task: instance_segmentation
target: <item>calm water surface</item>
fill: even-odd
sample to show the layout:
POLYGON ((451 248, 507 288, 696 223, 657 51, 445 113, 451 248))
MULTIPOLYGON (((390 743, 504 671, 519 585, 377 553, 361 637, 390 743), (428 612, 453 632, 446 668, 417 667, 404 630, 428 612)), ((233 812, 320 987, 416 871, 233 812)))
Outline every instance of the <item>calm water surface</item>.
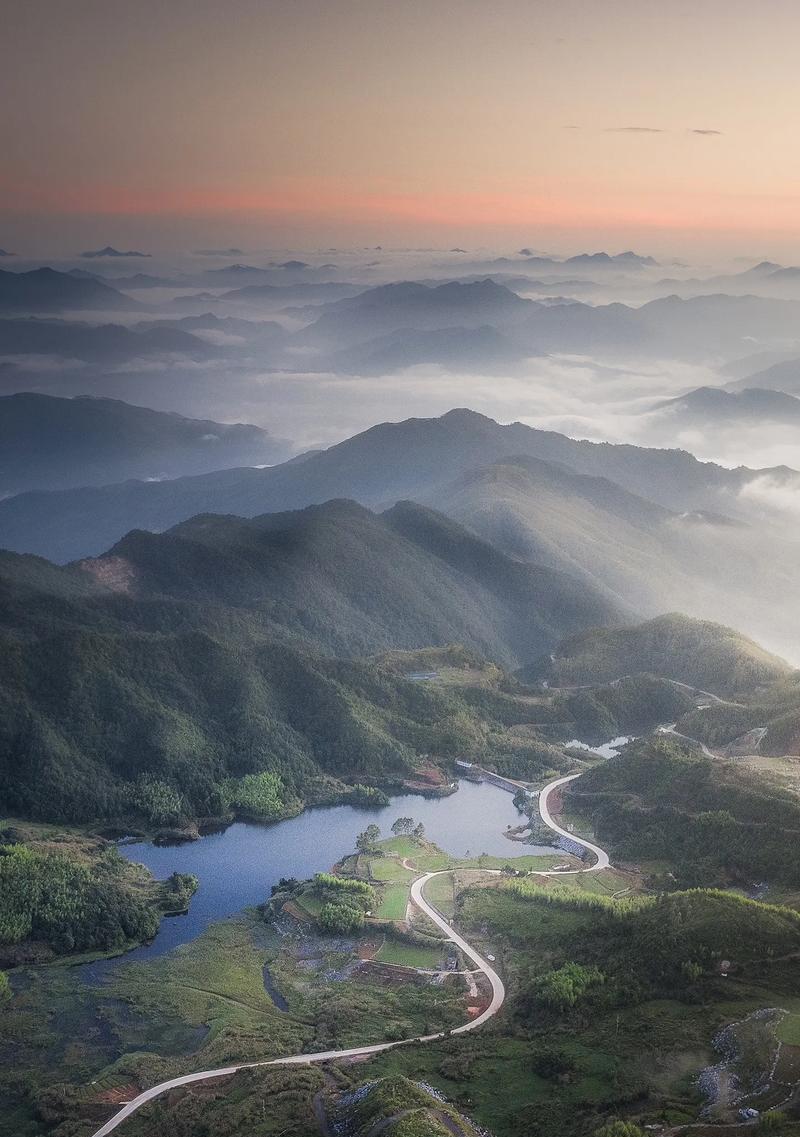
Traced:
POLYGON ((620 748, 626 744, 634 740, 635 736, 619 736, 605 743, 597 745, 592 745, 577 739, 571 740, 563 744, 565 748, 583 749, 600 756, 604 758, 618 757, 620 748))
MULTIPOLYGON (((209 924, 264 901, 281 876, 304 879, 326 870, 354 848, 355 836, 373 821, 389 837, 391 824, 398 816, 408 816, 425 825, 426 835, 443 849, 456 856, 487 854, 511 859, 515 856, 552 853, 552 849, 513 842, 503 835, 509 825, 518 826, 522 818, 514 806, 510 794, 494 786, 462 781, 457 792, 447 797, 426 799, 417 795, 395 796, 387 807, 366 809, 343 805, 310 810, 296 817, 267 826, 238 822, 223 831, 183 845, 163 847, 143 842, 121 845, 120 853, 131 861, 145 864, 157 878, 165 878, 175 871, 191 873, 199 878, 199 886, 186 915, 165 919, 154 942, 125 954, 125 962, 160 955, 199 936, 209 924)), ((97 978, 116 961, 86 964, 87 977, 97 978)))

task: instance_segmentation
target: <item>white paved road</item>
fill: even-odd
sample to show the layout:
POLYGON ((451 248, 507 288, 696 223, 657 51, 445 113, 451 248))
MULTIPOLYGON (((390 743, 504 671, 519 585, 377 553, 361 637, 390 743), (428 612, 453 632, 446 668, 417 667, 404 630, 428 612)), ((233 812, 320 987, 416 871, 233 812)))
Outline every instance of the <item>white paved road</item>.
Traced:
MULTIPOLYGON (((150 1087, 126 1104, 92 1136, 105 1137, 117 1128, 125 1119, 151 1101, 174 1089, 193 1083, 227 1076, 243 1069, 280 1065, 302 1065, 342 1058, 366 1056, 411 1043, 429 1042, 444 1038, 444 1032, 396 1042, 385 1042, 351 1048, 301 1054, 258 1062, 237 1064, 221 1068, 200 1071, 174 1078, 150 1087)), ((451 1033, 458 1034, 474 1030, 481 1026, 499 1011, 505 999, 505 989, 501 978, 493 968, 444 918, 425 898, 423 892, 426 882, 441 872, 431 872, 423 875, 413 882, 411 889, 411 899, 477 967, 486 977, 493 991, 490 1003, 480 1015, 453 1029, 451 1033)), ((552 791, 581 775, 576 774, 554 780, 542 789, 539 796, 539 807, 543 822, 556 832, 580 843, 596 856, 597 862, 590 867, 562 873, 547 870, 539 875, 568 875, 599 870, 609 865, 608 855, 597 846, 562 829, 553 819, 548 808, 548 799, 552 791)))
POLYGON ((555 780, 549 783, 539 792, 539 808, 542 821, 550 828, 560 835, 567 837, 588 849, 596 858, 596 863, 586 868, 556 872, 551 869, 536 875, 573 875, 577 873, 598 871, 609 867, 609 856, 603 849, 583 838, 579 837, 558 825, 551 816, 548 805, 548 799, 553 791, 575 780, 581 774, 573 774, 555 780))

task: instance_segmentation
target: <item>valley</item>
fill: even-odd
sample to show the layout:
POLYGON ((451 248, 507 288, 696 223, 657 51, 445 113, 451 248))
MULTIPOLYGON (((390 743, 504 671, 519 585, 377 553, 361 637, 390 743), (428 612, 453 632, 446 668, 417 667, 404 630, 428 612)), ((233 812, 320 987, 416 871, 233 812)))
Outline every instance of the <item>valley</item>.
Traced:
POLYGON ((791 337, 798 304, 769 268, 745 271, 718 297, 687 279, 665 297, 653 257, 540 258, 529 252, 508 264, 542 271, 539 282, 492 260, 434 264, 424 280, 371 279, 371 265, 319 268, 294 260, 103 280, 85 269, 1 274, 3 411, 0 501, 0 1109, 1 1137, 280 1137, 284 1134, 420 1137, 726 1137, 745 1123, 794 1137, 800 1127, 800 1003, 793 970, 800 955, 800 684, 792 619, 798 541, 786 518, 800 482, 794 466, 718 461, 740 431, 779 431, 775 416, 794 422, 790 358, 766 348, 741 361, 745 327, 774 345, 791 337), (372 390, 384 366, 425 416, 382 422, 364 406, 357 430, 343 428, 335 405, 308 445, 292 440, 279 390, 330 387, 344 403, 372 390), (625 409, 620 433, 583 429, 602 382, 625 409), (524 383, 541 393, 546 375, 563 409, 507 422, 524 383), (471 401, 500 418, 452 405, 446 378, 463 370, 471 401), (15 379, 37 349, 42 378, 23 392, 15 379), (758 369, 788 374, 783 392, 764 387, 758 369), (267 416, 252 381, 280 397, 267 416), (91 312, 103 301, 117 314, 111 325, 91 312))
POLYGON ((796 144, 800 3, 660 0, 225 0, 0 0, 0 968, 0 1137, 800 1137, 800 152, 796 144))
MULTIPOLYGON (((36 987, 30 987, 20 971, 11 975, 15 995, 0 1037, 17 1036, 36 1021, 38 999, 59 1007, 65 1022, 103 1013, 109 1032, 105 1040, 87 1038, 88 1046, 76 1065, 77 1052, 62 1059, 67 1077, 83 1076, 103 1089, 98 1092, 55 1087, 39 1099, 39 1117, 64 1119, 53 1132, 106 1133, 112 1129, 90 1122, 135 1086, 151 1087, 130 1104, 147 1106, 145 1129, 133 1109, 114 1116, 109 1126, 125 1118, 123 1132, 157 1133, 173 1123, 174 1102, 185 1102, 191 1116, 196 1092, 218 1112, 222 1126, 256 1093, 278 1103, 268 1065, 283 1062, 297 1039, 297 1063, 336 1061, 325 1095, 325 1109, 333 1109, 334 1098, 362 1078, 356 1059, 369 1058, 378 1078, 421 1077, 458 1108, 478 1109, 478 1120, 502 1136, 520 1131, 510 1115, 503 1115, 493 1098, 474 1098, 470 1089, 459 1089, 460 1069, 473 1071, 490 1038, 494 1056, 515 1079, 521 1077, 519 1047, 538 1055, 542 1034, 552 1030, 552 1008, 541 1002, 529 1020, 523 991, 529 969, 541 974, 543 960, 571 950, 575 959, 574 918, 583 910, 596 923, 608 903, 622 914, 640 897, 644 918, 653 889, 646 857, 638 867, 630 863, 631 850, 619 850, 629 860, 623 872, 609 867, 605 849, 595 847, 587 866, 561 852, 510 842, 503 829, 524 818, 512 804, 512 794, 488 784, 464 781, 453 795, 437 798, 401 797, 380 808, 339 806, 310 811, 263 829, 239 822, 223 833, 176 847, 125 843, 118 848, 131 861, 141 860, 160 877, 170 868, 193 872, 200 884, 188 914, 167 920, 152 944, 112 960, 47 971, 39 967, 36 987), (365 881, 365 890, 382 895, 378 910, 357 930, 332 938, 314 930, 329 882, 365 881), (464 1023, 464 983, 448 971, 438 929, 452 940, 469 969, 470 952, 492 980, 495 999, 482 1003, 480 976, 474 996, 486 1011, 464 1023), (483 1038, 483 1022, 503 1005, 502 989, 510 992, 512 1021, 524 1024, 524 1042, 505 1027, 448 1059, 460 1030, 472 1038, 483 1038), (558 924, 531 954, 522 932, 530 915, 548 925, 551 913, 562 912, 570 940, 559 940, 558 924), (114 1047, 138 1036, 154 1053, 114 1056, 114 1047), (251 885, 239 879, 233 892, 228 883, 241 864, 256 867, 251 885), (414 1037, 414 1029, 432 1037, 422 1050, 414 1044, 397 1049, 399 1040, 414 1037), (486 959, 500 950, 502 982, 486 959), (384 837, 386 820, 397 816, 398 836, 384 837), (429 984, 438 966, 445 981, 441 988, 429 984), (406 927, 408 902, 421 913, 406 927), (243 1099, 237 1089, 227 1105, 232 1085, 249 1086, 243 1099), (189 1056, 195 1074, 187 1074, 187 1046, 197 1052, 189 1056), (336 878, 325 875, 329 866, 339 859, 336 878), (340 859, 354 843, 364 850, 340 859), (493 916, 505 906, 512 906, 508 916, 493 916), (228 855, 218 842, 234 842, 228 855), (274 898, 263 907, 271 886, 274 898), (451 930, 454 917, 462 934, 451 930), (421 825, 422 837, 409 835, 421 825)), ((662 978, 648 978, 654 993, 610 1000, 626 1023, 622 1039, 612 1043, 602 1033, 603 1002, 583 1012, 581 1052, 560 1048, 554 1067, 581 1070, 603 1083, 618 1059, 590 1059, 594 1026, 586 1026, 598 1016, 598 1045, 625 1054, 655 1008, 675 1019, 675 1037, 658 1029, 658 1052, 682 1051, 690 1040, 698 1072, 718 1022, 766 1003, 763 973, 732 950, 737 977, 724 1001, 715 989, 714 961, 720 959, 719 938, 699 947, 707 933, 699 929, 699 945, 689 948, 693 971, 685 974, 686 992, 705 990, 701 1014, 692 1011, 693 998, 667 1006, 658 991, 662 978)), ((627 790, 635 784, 626 772, 638 748, 654 759, 666 745, 679 761, 677 744, 658 741, 658 736, 624 747, 620 758, 593 759, 585 772, 557 777, 538 796, 537 810, 545 826, 568 835, 596 828, 601 837, 609 826, 586 813, 586 794, 595 792, 593 782, 613 772, 627 790), (554 818, 562 809, 570 824, 565 829, 554 818)), ((667 1108, 674 1122, 700 1108, 693 1089, 678 1089, 677 1082, 650 1091, 651 1108, 667 1108)), ((551 1110, 569 1102, 596 1113, 614 1102, 618 1110, 627 1090, 574 1099, 571 1079, 551 1104, 551 1110)), ((757 922, 780 911, 789 937, 794 936, 791 911, 753 902, 753 910, 732 908, 729 920, 756 919, 751 938, 769 934, 757 922)), ((777 973, 770 980, 788 1023, 799 1011, 777 973)), ((726 893, 672 893, 676 902, 715 906, 715 896, 735 898, 736 888, 726 893)), ((523 1097, 549 1085, 549 1075, 536 1073, 517 1087, 523 1097)), ((441 665, 441 670, 419 682, 450 686, 460 677, 441 665)), ((729 807, 741 798, 741 790, 729 791, 724 779, 715 791, 729 807)), ((645 1045, 635 1061, 641 1078, 649 1078, 650 1049, 645 1045)), ((712 881, 710 864, 694 861, 698 884, 712 881)), ((572 1014, 563 1004, 556 1033, 560 1040, 572 1014)), ((775 879, 775 896, 786 896, 773 863, 763 871, 775 879)), ((302 1090, 295 1124, 314 1125, 306 1115, 302 1090)), ((298 1074, 280 1086, 321 1085, 298 1074)), ((795 809, 776 787, 769 799, 795 809)), ((25 1045, 32 1061, 38 1045, 32 1037, 25 1045)), ((15 1110, 9 1115, 18 1128, 26 1113, 15 1110)), ((676 787, 681 779, 666 769, 661 774, 676 787)), ((741 768, 717 759, 721 772, 741 768)), ((685 887, 679 876, 667 890, 685 887)), ((590 969, 596 965, 583 962, 568 967, 590 969)), ((709 913, 714 929, 721 922, 709 913)))

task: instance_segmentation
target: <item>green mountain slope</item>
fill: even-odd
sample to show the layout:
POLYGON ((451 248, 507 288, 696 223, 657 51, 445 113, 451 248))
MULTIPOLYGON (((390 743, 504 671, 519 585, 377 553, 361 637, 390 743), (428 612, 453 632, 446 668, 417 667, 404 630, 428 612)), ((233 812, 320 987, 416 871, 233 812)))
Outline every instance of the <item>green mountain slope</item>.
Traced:
POLYGON ((664 738, 636 741, 617 759, 587 771, 568 792, 571 806, 591 815, 599 841, 608 843, 615 857, 667 863, 681 885, 736 882, 750 887, 756 881, 800 883, 800 799, 768 777, 735 764, 707 757, 683 742, 664 738))
POLYGON ((270 788, 276 812, 343 792, 340 780, 399 785, 425 752, 441 756, 488 747, 493 718, 461 694, 410 682, 388 666, 329 658, 448 642, 461 636, 471 647, 511 661, 539 654, 567 628, 616 617, 613 609, 565 577, 513 561, 428 509, 405 504, 381 518, 353 503, 336 502, 299 513, 255 519, 198 517, 166 535, 132 533, 105 557, 62 569, 32 557, 0 555, 0 645, 5 663, 0 683, 0 811, 71 820, 149 811, 166 821, 225 812, 238 779, 267 772, 281 780, 270 788))
POLYGON ((173 600, 253 612, 253 618, 336 656, 359 656, 390 648, 413 648, 459 641, 504 664, 527 662, 554 645, 566 631, 619 619, 614 606, 567 575, 514 560, 436 512, 405 502, 379 517, 353 502, 336 501, 297 512, 267 515, 252 520, 206 515, 191 519, 165 534, 132 532, 105 555, 82 565, 99 583, 132 597, 173 600))
POLYGON ((544 665, 544 675, 553 686, 577 686, 606 683, 628 675, 647 673, 674 680, 723 696, 731 696, 773 683, 790 675, 790 666, 742 634, 720 624, 672 613, 635 626, 592 630, 571 637, 558 646, 553 658, 544 665))

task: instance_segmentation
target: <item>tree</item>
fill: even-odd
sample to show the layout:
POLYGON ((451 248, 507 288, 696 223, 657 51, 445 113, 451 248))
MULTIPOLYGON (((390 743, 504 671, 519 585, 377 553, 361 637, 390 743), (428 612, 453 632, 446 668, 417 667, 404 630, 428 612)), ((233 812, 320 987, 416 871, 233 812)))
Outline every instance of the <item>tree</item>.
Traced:
POLYGON ((351 934, 361 929, 364 923, 364 913, 358 908, 348 903, 336 902, 323 905, 319 912, 318 921, 319 925, 323 930, 334 934, 345 935, 351 934))
POLYGON ((644 1131, 639 1126, 634 1123, 616 1119, 595 1130, 594 1137, 645 1137, 644 1131))
POLYGON ((10 996, 10 985, 6 972, 0 971, 0 1003, 1 1003, 10 996))
MULTIPOLYGON (((540 979, 537 986, 537 996, 542 1003, 562 1011, 574 1006, 590 988, 604 982, 605 976, 596 967, 586 967, 574 962, 568 962, 559 969, 551 971, 540 979)), ((603 1137, 626 1137, 625 1134, 616 1135, 612 1134, 603 1137)))
POLYGON ((424 825, 420 821, 413 830, 413 837, 419 841, 425 840, 425 829, 424 825))
POLYGON ((380 839, 381 834, 378 826, 373 823, 367 826, 365 830, 357 835, 356 840, 356 849, 361 853, 369 854, 375 852, 377 843, 380 839))
POLYGON ((237 780, 231 780, 228 784, 228 792, 231 805, 244 814, 261 819, 278 818, 285 809, 283 798, 283 783, 278 775, 266 771, 256 774, 248 774, 237 780))
POLYGON ((130 790, 131 805, 138 812, 143 814, 151 824, 160 825, 175 824, 181 819, 183 804, 181 796, 170 784, 143 774, 130 790))
POLYGON ((398 817, 391 827, 391 831, 395 836, 404 835, 410 835, 414 829, 414 819, 409 817, 398 817))

